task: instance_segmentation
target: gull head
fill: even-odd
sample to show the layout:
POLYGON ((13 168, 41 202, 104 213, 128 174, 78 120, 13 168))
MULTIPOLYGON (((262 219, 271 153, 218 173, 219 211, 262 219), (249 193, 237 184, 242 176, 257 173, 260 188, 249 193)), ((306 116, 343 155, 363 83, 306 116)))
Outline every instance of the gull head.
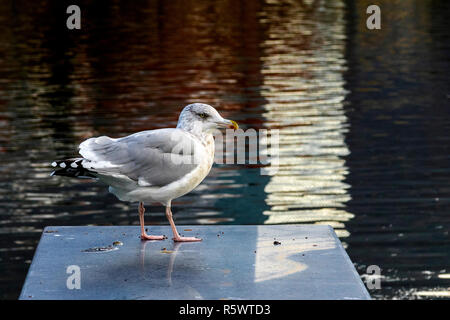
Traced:
POLYGON ((180 128, 198 134, 211 132, 217 129, 222 128, 238 129, 238 125, 235 121, 231 120, 225 119, 220 115, 216 109, 209 105, 200 103, 194 103, 186 106, 182 111, 179 118, 177 128, 180 128))

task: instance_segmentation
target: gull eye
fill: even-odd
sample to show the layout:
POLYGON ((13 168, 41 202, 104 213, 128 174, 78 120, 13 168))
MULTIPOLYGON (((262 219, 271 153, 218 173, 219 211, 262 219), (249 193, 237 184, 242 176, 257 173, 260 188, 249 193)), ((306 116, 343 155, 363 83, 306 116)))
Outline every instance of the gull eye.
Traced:
POLYGON ((204 119, 206 119, 209 115, 205 113, 199 113, 198 116, 204 119))

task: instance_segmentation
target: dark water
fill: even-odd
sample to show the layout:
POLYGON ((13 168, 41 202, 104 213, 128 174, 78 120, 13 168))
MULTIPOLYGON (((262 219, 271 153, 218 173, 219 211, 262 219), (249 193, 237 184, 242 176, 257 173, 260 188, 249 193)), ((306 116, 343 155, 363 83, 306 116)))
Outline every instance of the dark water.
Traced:
MULTIPOLYGON (((147 129, 175 126, 179 111, 186 104, 199 101, 213 105, 226 117, 234 119, 244 128, 275 128, 280 130, 280 169, 269 176, 260 174, 259 168, 247 165, 216 165, 206 180, 196 190, 174 202, 175 219, 178 224, 252 224, 313 223, 332 224, 360 273, 365 278, 367 265, 379 265, 382 275, 381 289, 370 291, 374 298, 389 299, 444 298, 450 295, 450 162, 449 55, 450 5, 443 1, 378 1, 382 9, 382 30, 372 31, 365 29, 367 1, 151 1, 141 2, 111 1, 79 2, 82 12, 82 30, 70 31, 65 28, 65 1, 11 1, 0 2, 0 215, 0 297, 11 299, 17 298, 43 227, 49 225, 138 225, 137 207, 117 201, 104 187, 94 183, 49 176, 52 159, 75 155, 78 144, 87 137, 104 134, 116 137, 147 129)), ((167 224, 161 207, 148 207, 146 223, 167 224)))

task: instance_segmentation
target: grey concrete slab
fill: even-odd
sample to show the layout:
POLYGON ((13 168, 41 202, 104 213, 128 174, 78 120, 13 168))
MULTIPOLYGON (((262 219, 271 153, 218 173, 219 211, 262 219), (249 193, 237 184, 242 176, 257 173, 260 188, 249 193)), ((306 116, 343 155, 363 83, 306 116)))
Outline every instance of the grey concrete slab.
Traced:
POLYGON ((138 226, 99 227, 47 227, 43 233, 21 293, 20 299, 264 299, 371 299, 349 258, 331 227, 320 225, 269 225, 259 226, 210 226, 178 226, 180 233, 186 236, 200 236, 204 241, 195 243, 175 243, 170 239, 171 232, 168 226, 149 227, 149 234, 166 234, 170 238, 162 241, 140 241, 138 226), (79 267, 80 289, 68 289, 67 278, 77 276, 73 272, 67 273, 69 265, 79 267), (114 246, 116 240, 124 244, 114 246), (275 240, 282 244, 275 245, 275 240))

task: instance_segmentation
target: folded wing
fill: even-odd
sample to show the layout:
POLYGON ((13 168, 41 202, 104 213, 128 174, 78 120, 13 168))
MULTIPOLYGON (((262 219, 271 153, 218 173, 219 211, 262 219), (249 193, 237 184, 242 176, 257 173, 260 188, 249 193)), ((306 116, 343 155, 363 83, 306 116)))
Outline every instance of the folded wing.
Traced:
POLYGON ((80 144, 80 153, 83 157, 83 167, 104 176, 124 176, 135 181, 142 186, 164 186, 182 178, 197 167, 200 159, 203 155, 201 143, 192 135, 180 129, 160 129, 140 132, 123 138, 115 139, 105 136, 89 139, 80 144))

